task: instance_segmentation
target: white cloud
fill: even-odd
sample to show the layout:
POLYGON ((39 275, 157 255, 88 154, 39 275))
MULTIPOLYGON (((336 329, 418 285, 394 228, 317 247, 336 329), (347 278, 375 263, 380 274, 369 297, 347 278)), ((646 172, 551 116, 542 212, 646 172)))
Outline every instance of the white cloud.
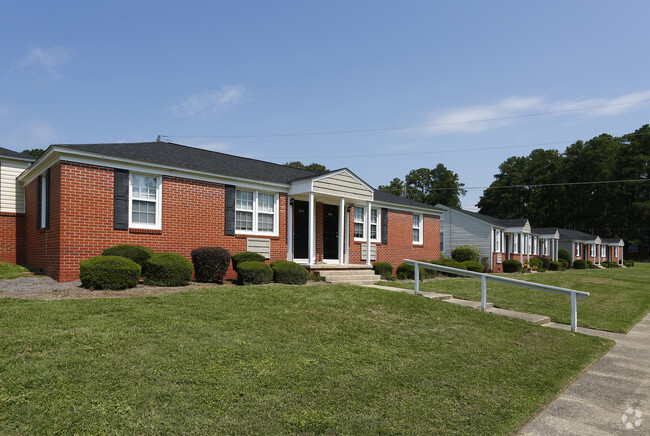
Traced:
POLYGON ((59 68, 70 61, 74 53, 71 49, 60 46, 47 48, 39 47, 32 47, 24 58, 14 63, 12 71, 27 69, 40 69, 44 70, 53 77, 57 79, 62 78, 59 72, 59 68))
POLYGON ((204 118, 211 114, 224 110, 241 101, 246 91, 246 87, 241 84, 232 86, 226 85, 219 90, 214 92, 205 92, 192 95, 182 102, 172 107, 172 110, 177 117, 195 117, 204 118))
POLYGON ((578 115, 584 117, 595 117, 616 115, 650 104, 650 90, 643 90, 611 98, 582 98, 570 100, 548 102, 543 97, 528 97, 512 96, 493 103, 454 109, 444 112, 431 115, 427 123, 428 127, 422 128, 422 133, 427 135, 458 132, 463 133, 475 133, 498 128, 513 124, 524 119, 544 114, 558 116, 578 115))

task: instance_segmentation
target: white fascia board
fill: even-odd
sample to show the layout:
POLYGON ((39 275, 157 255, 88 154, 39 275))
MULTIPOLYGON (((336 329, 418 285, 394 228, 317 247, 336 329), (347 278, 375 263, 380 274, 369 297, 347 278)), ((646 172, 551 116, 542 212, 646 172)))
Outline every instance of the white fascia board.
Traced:
POLYGON ((444 211, 437 209, 431 209, 414 207, 403 205, 399 205, 395 203, 382 202, 378 201, 374 201, 372 206, 385 207, 391 209, 408 212, 413 212, 431 215, 436 215, 440 216, 444 211))
POLYGON ((509 227, 505 229, 506 234, 507 233, 530 233, 525 231, 524 227, 509 227))
POLYGON ((29 183, 46 169, 60 161, 66 161, 115 168, 119 168, 137 172, 153 173, 165 176, 179 177, 209 182, 235 185, 239 187, 279 192, 288 192, 289 184, 260 181, 258 180, 221 175, 195 170, 128 159, 121 158, 83 151, 66 149, 68 148, 51 147, 36 165, 29 168, 19 176, 18 180, 25 184, 29 183))
POLYGON ((34 159, 24 158, 9 156, 0 155, 0 160, 5 161, 13 161, 18 162, 22 164, 27 164, 27 166, 34 162, 36 160, 34 159))
POLYGON ((500 229, 506 232, 506 227, 500 226, 494 224, 484 220, 457 210, 449 208, 445 210, 450 212, 450 214, 457 213, 461 214, 464 216, 487 225, 491 226, 495 228, 500 229))

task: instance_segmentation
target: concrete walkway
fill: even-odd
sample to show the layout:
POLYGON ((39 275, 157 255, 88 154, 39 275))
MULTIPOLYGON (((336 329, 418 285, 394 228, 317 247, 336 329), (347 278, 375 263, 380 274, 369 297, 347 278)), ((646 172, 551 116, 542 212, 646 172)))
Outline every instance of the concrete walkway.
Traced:
POLYGON ((627 435, 650 435, 650 314, 648 314, 602 358, 586 371, 554 401, 526 426, 521 430, 520 435, 610 435, 614 434, 627 435))
MULTIPOLYGON (((615 340, 616 344, 610 351, 581 375, 556 399, 518 433, 522 435, 547 436, 588 435, 592 436, 607 435, 650 435, 650 314, 648 314, 626 334, 620 334, 579 327, 578 332, 584 334, 603 337, 615 340)), ((489 305, 487 311, 500 315, 523 319, 536 324, 557 329, 570 330, 570 326, 552 322, 548 317, 496 308, 489 305)), ((480 302, 456 299, 451 295, 432 292, 421 292, 422 296, 478 309, 480 310, 480 302)), ((367 285, 375 288, 413 294, 412 290, 376 285, 367 285)))

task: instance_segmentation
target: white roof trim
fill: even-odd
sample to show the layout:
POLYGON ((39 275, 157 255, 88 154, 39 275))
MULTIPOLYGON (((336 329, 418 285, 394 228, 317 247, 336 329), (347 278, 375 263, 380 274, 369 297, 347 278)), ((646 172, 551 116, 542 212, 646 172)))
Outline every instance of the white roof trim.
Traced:
POLYGON ((346 173, 357 181, 365 187, 369 191, 374 194, 374 188, 360 178, 350 170, 347 168, 341 168, 343 169, 333 171, 333 172, 326 173, 309 178, 305 178, 297 180, 298 183, 302 180, 306 180, 310 179, 312 182, 328 178, 342 173, 346 173))
POLYGON ((408 212, 413 212, 432 215, 440 215, 445 211, 438 209, 432 209, 416 207, 395 203, 391 203, 380 201, 373 201, 372 204, 373 207, 383 207, 396 210, 408 212))

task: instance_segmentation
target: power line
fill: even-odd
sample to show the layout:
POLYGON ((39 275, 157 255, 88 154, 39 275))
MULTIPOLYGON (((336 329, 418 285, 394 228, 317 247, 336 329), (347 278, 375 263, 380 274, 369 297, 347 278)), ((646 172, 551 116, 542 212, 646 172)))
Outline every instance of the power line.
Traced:
POLYGON ((461 189, 465 190, 494 189, 502 189, 525 188, 545 187, 556 186, 581 185, 589 185, 619 183, 644 182, 650 181, 650 179, 627 179, 623 180, 599 181, 573 182, 552 183, 544 184, 537 184, 515 185, 492 186, 476 187, 445 188, 434 188, 431 190, 457 190, 461 189))
POLYGON ((173 138, 256 138, 279 137, 317 136, 326 135, 364 133, 420 129, 424 128, 439 127, 497 121, 502 121, 512 119, 528 118, 542 116, 564 113, 570 113, 612 107, 641 103, 650 101, 650 99, 643 99, 631 101, 579 108, 524 114, 462 121, 442 123, 423 124, 406 126, 375 128, 361 129, 306 132, 278 133, 256 134, 226 135, 186 136, 180 135, 164 135, 173 138))

